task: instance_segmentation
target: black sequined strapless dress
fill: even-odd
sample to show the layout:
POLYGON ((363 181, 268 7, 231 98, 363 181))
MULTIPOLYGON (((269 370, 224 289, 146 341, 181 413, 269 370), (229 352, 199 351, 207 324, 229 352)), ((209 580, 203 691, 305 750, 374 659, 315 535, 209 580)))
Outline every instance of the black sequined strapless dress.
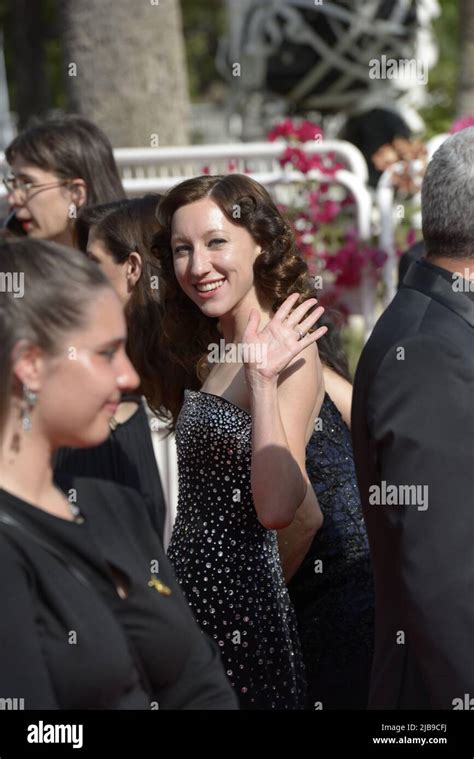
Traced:
POLYGON ((221 650, 225 669, 244 709, 299 709, 304 707, 305 691, 304 670, 294 615, 282 574, 275 531, 264 528, 258 521, 251 493, 250 478, 251 456, 251 414, 223 398, 200 391, 186 390, 183 406, 176 427, 179 474, 179 492, 177 516, 168 552, 169 557, 197 621, 203 630, 216 640, 221 650))

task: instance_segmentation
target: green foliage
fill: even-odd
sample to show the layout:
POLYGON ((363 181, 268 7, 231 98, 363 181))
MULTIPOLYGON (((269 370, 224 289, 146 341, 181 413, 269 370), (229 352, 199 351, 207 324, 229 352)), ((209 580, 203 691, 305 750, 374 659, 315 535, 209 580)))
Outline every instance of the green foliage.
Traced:
POLYGON ((435 67, 429 72, 428 89, 432 103, 419 111, 426 124, 426 138, 448 131, 455 116, 455 106, 457 82, 459 66, 459 36, 458 32, 459 20, 459 13, 458 0, 439 0, 441 8, 441 16, 435 20, 433 25, 439 48, 439 60, 435 67))
MULTIPOLYGON (((51 109, 58 109, 65 108, 66 104, 60 31, 60 0, 31 0, 41 7, 44 57, 44 75, 47 79, 50 101, 49 105, 51 109)), ((14 0, 0 0, 0 27, 3 32, 5 61, 11 110, 16 112, 16 87, 15 66, 21 65, 21 61, 17 60, 15 53, 15 25, 13 4, 14 0)), ((32 29, 27 32, 36 34, 38 30, 32 29)), ((28 19, 24 19, 27 26, 28 19)))
POLYGON ((350 375, 354 377, 356 368, 363 348, 364 346, 365 338, 363 330, 357 329, 354 325, 348 324, 342 327, 341 334, 343 346, 348 360, 350 375))
POLYGON ((194 0, 181 0, 181 5, 188 66, 190 96, 192 100, 200 100, 215 82, 221 80, 215 65, 215 59, 219 37, 225 32, 226 16, 224 0, 208 0, 201 2, 194 0))

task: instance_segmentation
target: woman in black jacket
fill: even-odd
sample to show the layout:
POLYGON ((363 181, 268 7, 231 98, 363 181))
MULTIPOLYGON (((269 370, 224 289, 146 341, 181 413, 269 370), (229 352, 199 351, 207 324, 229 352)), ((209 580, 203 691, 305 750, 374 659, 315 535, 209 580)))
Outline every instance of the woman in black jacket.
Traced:
POLYGON ((199 630, 180 591, 139 494, 110 482, 66 476, 54 483, 51 462, 53 452, 62 446, 95 446, 107 437, 110 419, 124 390, 132 390, 139 384, 137 376, 125 353, 126 330, 121 303, 100 270, 79 253, 51 243, 30 240, 2 244, 0 251, 0 279, 5 285, 0 292, 0 567, 2 578, 0 589, 0 696, 5 699, 23 699, 25 709, 231 709, 237 706, 214 644, 199 630))

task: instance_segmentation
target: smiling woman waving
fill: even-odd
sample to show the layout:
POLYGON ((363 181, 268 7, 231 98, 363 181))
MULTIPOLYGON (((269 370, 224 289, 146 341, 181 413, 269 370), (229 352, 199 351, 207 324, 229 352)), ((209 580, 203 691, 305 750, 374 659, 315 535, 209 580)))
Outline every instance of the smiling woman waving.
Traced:
POLYGON ((175 416, 179 471, 178 513, 168 552, 200 627, 212 635, 220 647, 228 677, 238 693, 242 707, 250 709, 297 709, 303 707, 305 682, 296 625, 282 573, 275 531, 297 521, 307 549, 323 518, 305 470, 305 450, 325 393, 316 341, 327 329, 315 326, 324 309, 317 307, 306 266, 297 251, 292 232, 264 188, 245 175, 199 177, 186 181, 169 191, 159 204, 158 217, 163 229, 155 239, 160 268, 163 349, 169 360, 162 377, 162 402, 175 416), (211 363, 211 350, 221 340, 241 347, 241 361, 211 363))

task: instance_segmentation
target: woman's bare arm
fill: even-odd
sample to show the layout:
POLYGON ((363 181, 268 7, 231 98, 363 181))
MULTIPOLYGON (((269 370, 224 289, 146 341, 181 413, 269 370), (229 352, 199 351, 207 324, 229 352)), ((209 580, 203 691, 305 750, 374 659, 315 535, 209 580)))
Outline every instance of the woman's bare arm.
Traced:
MULTIPOLYGON (((246 379, 249 389, 252 418, 252 448, 251 481, 252 493, 258 517, 262 524, 268 528, 281 529, 292 523, 299 508, 304 505, 303 515, 308 504, 308 479, 305 468, 305 452, 308 435, 320 405, 321 397, 324 392, 321 366, 315 342, 320 331, 307 335, 307 331, 317 320, 321 312, 305 315, 314 302, 301 305, 289 316, 294 299, 291 295, 262 332, 257 332, 258 322, 253 311, 244 341, 260 342, 268 348, 263 364, 246 365, 246 379), (298 328, 305 336, 298 341, 298 328)), ((316 500, 313 505, 319 523, 322 518, 316 500)))

